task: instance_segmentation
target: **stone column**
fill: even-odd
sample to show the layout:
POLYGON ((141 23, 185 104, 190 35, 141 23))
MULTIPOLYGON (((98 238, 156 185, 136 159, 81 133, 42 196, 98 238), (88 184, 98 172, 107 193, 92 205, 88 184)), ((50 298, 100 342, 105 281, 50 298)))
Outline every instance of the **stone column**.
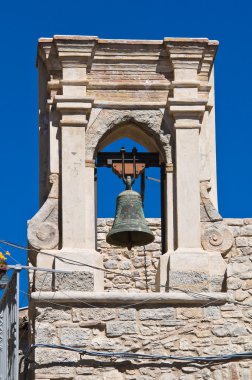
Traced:
MULTIPOLYGON (((96 45, 96 38, 92 37, 54 36, 54 42, 62 69, 62 79, 60 83, 62 87, 62 95, 55 95, 55 103, 60 115, 60 136, 61 140, 60 153, 61 192, 62 202, 61 208, 62 220, 62 248, 56 255, 64 257, 68 256, 73 259, 86 265, 80 267, 72 266, 76 271, 93 272, 93 290, 103 290, 103 271, 90 268, 90 266, 103 267, 102 256, 95 249, 95 213, 94 190, 94 163, 90 164, 86 159, 85 148, 85 133, 94 100, 86 95, 86 88, 87 82, 86 72, 96 45)), ((55 267, 59 269, 69 269, 71 265, 55 259, 55 267)), ((80 285, 82 282, 82 278, 80 273, 80 285)))
POLYGON ((61 115, 60 125, 61 129, 61 178, 62 200, 62 244, 63 248, 87 248, 91 245, 86 243, 91 240, 88 235, 89 227, 86 218, 86 206, 90 204, 90 200, 87 199, 90 189, 89 184, 90 180, 87 175, 88 171, 85 164, 85 131, 92 106, 93 99, 86 97, 86 69, 97 39, 93 38, 84 38, 76 40, 70 37, 55 36, 54 38, 59 60, 62 66, 62 95, 55 96, 55 100, 57 108, 61 115))
POLYGON ((174 117, 174 128, 176 144, 176 157, 175 161, 176 169, 175 183, 176 191, 176 205, 175 209, 176 217, 176 245, 175 253, 169 256, 169 272, 168 277, 169 289, 179 288, 197 291, 207 291, 209 287, 209 255, 202 250, 201 243, 200 214, 200 154, 199 137, 202 121, 208 100, 208 94, 202 96, 198 91, 200 84, 199 75, 204 55, 208 47, 209 39, 174 39, 166 38, 165 43, 174 72, 174 76, 172 84, 172 96, 168 98, 169 113, 174 117))
POLYGON ((169 111, 174 116, 174 124, 176 143, 176 198, 177 242, 177 250, 184 251, 192 249, 197 250, 201 248, 200 239, 200 171, 199 136, 202 119, 208 99, 198 97, 198 71, 208 40, 187 42, 186 48, 183 40, 166 39, 169 54, 174 71, 174 81, 172 82, 173 96, 168 99, 169 111))

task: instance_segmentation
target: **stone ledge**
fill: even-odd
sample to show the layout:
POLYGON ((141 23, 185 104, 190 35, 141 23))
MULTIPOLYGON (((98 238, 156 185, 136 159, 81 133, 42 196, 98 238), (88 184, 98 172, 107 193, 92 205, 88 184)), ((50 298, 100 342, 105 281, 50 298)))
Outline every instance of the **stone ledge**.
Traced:
POLYGON ((229 293, 214 292, 202 293, 198 293, 194 296, 179 292, 159 293, 146 294, 140 293, 103 292, 91 292, 69 291, 64 291, 64 293, 59 291, 55 292, 35 292, 31 293, 31 300, 37 303, 44 301, 55 301, 67 303, 79 303, 84 302, 102 304, 107 304, 111 305, 116 304, 169 304, 174 305, 189 304, 202 305, 211 302, 211 305, 222 304, 229 302, 233 302, 232 297, 229 293))

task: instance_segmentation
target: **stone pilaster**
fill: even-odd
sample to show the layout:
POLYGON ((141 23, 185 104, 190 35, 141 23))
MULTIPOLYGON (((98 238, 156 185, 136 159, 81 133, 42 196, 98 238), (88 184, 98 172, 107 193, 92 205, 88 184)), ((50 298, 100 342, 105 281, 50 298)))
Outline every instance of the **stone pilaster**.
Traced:
POLYGON ((86 218, 86 205, 89 204, 89 193, 90 187, 87 182, 85 159, 85 132, 92 106, 93 99, 86 96, 86 84, 87 86, 86 72, 96 44, 96 37, 85 37, 81 38, 60 36, 54 36, 54 42, 60 63, 62 67, 62 78, 60 82, 62 89, 62 95, 55 95, 55 102, 57 109, 60 113, 61 141, 62 199, 62 240, 63 248, 69 247, 76 248, 87 248, 86 242, 91 239, 87 235, 88 230, 86 218))
POLYGON ((183 39, 172 39, 166 38, 165 42, 174 72, 174 79, 172 83, 173 96, 168 98, 169 113, 174 117, 174 125, 176 140, 176 192, 177 200, 176 204, 177 220, 177 249, 181 250, 194 249, 200 249, 200 175, 199 134, 201 126, 201 122, 205 111, 208 98, 199 97, 198 90, 200 83, 198 79, 198 75, 206 47, 207 49, 208 39, 193 40, 183 39))
POLYGON ((91 266, 102 267, 102 257, 95 249, 95 245, 94 166, 86 165, 86 129, 89 119, 94 98, 86 95, 87 77, 87 69, 91 62, 95 49, 97 37, 54 36, 54 43, 57 57, 62 69, 62 78, 60 81, 61 93, 54 96, 54 103, 60 115, 59 129, 60 145, 61 189, 62 200, 61 205, 62 227, 62 249, 56 252, 57 256, 65 257, 69 254, 72 259, 83 263, 84 267, 71 266, 59 260, 55 260, 55 267, 61 269, 72 269, 80 271, 86 270, 93 273, 94 279, 94 290, 103 290, 103 272, 89 267, 91 266))
MULTIPOLYGON (((202 122, 208 101, 208 93, 199 94, 200 83, 200 74, 209 43, 208 39, 174 39, 166 38, 165 43, 174 72, 174 79, 171 84, 173 95, 168 98, 169 113, 173 116, 176 144, 176 236, 176 253, 169 256, 169 288, 179 287, 199 291, 207 291, 209 287, 210 270, 211 266, 209 255, 201 249, 200 210, 200 134, 202 122)), ((204 71, 208 70, 208 78, 210 75, 210 65, 204 64, 204 71)))

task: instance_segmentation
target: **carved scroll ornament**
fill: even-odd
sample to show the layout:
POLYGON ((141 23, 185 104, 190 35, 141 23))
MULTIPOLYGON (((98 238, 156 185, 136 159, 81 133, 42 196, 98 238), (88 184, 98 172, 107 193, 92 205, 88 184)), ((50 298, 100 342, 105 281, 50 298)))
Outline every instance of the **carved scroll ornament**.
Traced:
POLYGON ((56 248, 59 242, 58 217, 58 174, 51 174, 49 179, 52 185, 48 198, 40 209, 35 215, 29 222, 28 227, 28 240, 31 246, 37 249, 51 249, 56 248))
POLYGON ((201 198, 202 206, 204 217, 203 216, 204 223, 202 223, 201 243, 204 250, 212 252, 213 251, 219 252, 224 256, 232 247, 234 238, 232 232, 228 226, 226 225, 221 216, 214 206, 209 196, 209 192, 210 188, 208 180, 201 183, 201 198))

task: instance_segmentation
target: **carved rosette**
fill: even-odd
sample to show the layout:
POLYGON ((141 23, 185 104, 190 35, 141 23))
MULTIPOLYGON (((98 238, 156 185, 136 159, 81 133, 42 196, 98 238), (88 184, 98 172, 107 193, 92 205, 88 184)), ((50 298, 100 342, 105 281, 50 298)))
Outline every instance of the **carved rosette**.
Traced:
POLYGON ((231 248, 233 244, 233 235, 229 228, 225 226, 218 227, 218 229, 215 225, 211 225, 208 227, 204 228, 201 238, 201 242, 204 249, 204 250, 209 251, 217 251, 221 253, 222 255, 229 251, 231 248))
POLYGON ((50 181, 52 184, 51 190, 48 197, 46 201, 40 209, 35 215, 29 222, 28 227, 28 240, 31 246, 37 249, 52 249, 56 248, 59 242, 58 217, 58 175, 53 173, 50 177, 50 181))

